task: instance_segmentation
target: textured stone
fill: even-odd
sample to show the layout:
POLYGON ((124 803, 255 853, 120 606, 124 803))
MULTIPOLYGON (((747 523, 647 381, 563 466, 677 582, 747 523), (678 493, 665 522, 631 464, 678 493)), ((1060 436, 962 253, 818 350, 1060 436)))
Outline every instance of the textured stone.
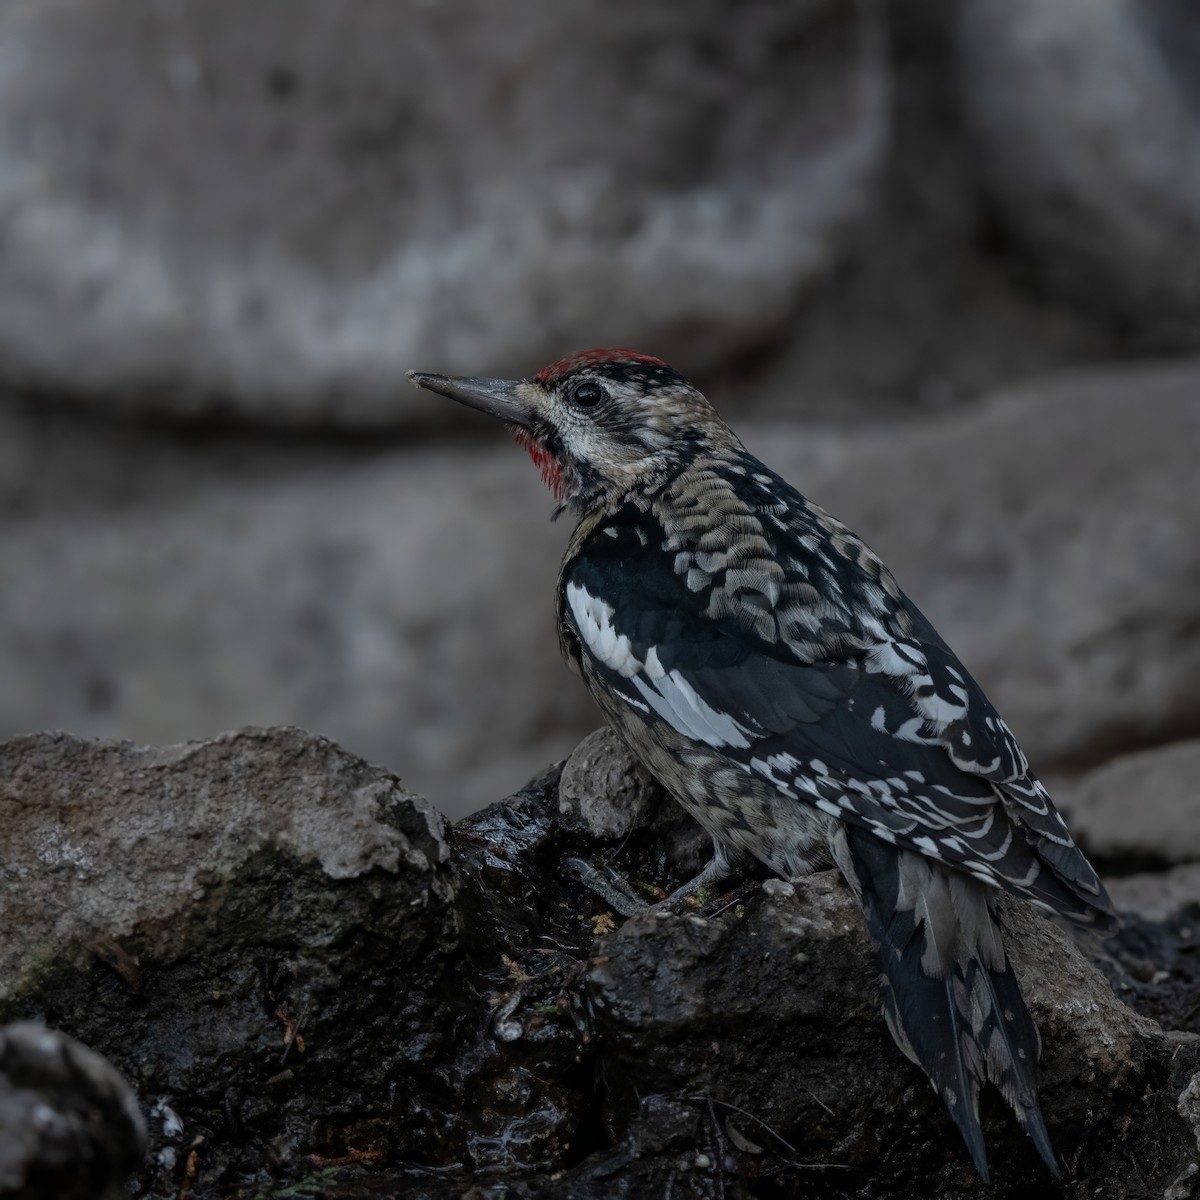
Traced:
MULTIPOLYGON (((952 1184, 947 1174, 936 1188, 931 1179, 955 1135, 926 1083, 889 1043, 879 1012, 876 956, 850 892, 835 872, 823 872, 784 888, 769 888, 739 916, 712 920, 655 913, 633 917, 606 939, 587 976, 598 1032, 609 1061, 608 1085, 617 1095, 658 1093, 712 1099, 725 1117, 753 1140, 787 1138, 794 1159, 840 1163, 869 1180, 870 1196, 957 1194, 968 1182, 969 1165, 952 1184), (868 1072, 879 1081, 864 1089, 868 1072)), ((1006 907, 1007 945, 1042 1040, 1040 1095, 1048 1126, 1069 1173, 1086 1179, 1092 1154, 1131 1149, 1146 1133, 1134 1133, 1134 1118, 1101 1149, 1092 1121, 1127 1120, 1149 1061, 1169 1059, 1175 1045, 1155 1024, 1124 1007, 1066 933, 1023 904, 1006 907), (1094 1101, 1098 1085, 1106 1100, 1094 1101)), ((986 1102, 984 1123, 1001 1194, 1024 1195, 1044 1185, 1025 1139, 986 1102)), ((1147 1182, 1176 1172, 1191 1150, 1189 1133, 1175 1117, 1173 1096, 1159 1101, 1172 1150, 1157 1149, 1136 1174, 1147 1182)), ((854 1195, 850 1180, 825 1181, 828 1195, 854 1195)), ((1183 1038, 1183 1045, 1194 1055, 1196 1039, 1183 1038)))
MULTIPOLYGON (((355 1200, 386 1194, 433 1200, 507 1193, 532 1199, 664 1196, 750 1200, 767 1179, 777 1195, 960 1200, 979 1185, 939 1099, 892 1043, 881 1018, 877 959, 850 891, 834 871, 750 890, 709 917, 650 914, 621 923, 563 867, 564 855, 607 855, 621 872, 641 863, 648 883, 670 886, 672 871, 656 831, 634 828, 617 849, 561 827, 557 768, 441 835, 428 810, 380 770, 296 730, 271 730, 158 750, 48 736, 0 745, 3 808, 14 816, 0 875, 3 920, 47 958, 0 1001, 4 1014, 36 1012, 100 1053, 131 1082, 148 1123, 150 1150, 135 1178, 139 1194, 218 1200, 229 1195, 331 1192, 355 1200), (50 855, 45 830, 59 832, 50 855)), ((1066 933, 1020 904, 1005 911, 1014 964, 1043 1033, 1041 1104, 1071 1185, 1088 1194, 1118 1175, 1135 1190, 1159 1195, 1195 1161, 1195 1133, 1178 1106, 1200 1064, 1200 1038, 1164 1031, 1118 1002, 1066 933)), ((111 1069, 54 1035, 55 1051, 18 1076, 0 1030, 0 1110, 20 1089, 35 1090, 57 1113, 95 1115, 86 1128, 112 1130, 109 1163, 137 1138, 138 1120, 111 1069)), ((1044 1169, 1016 1124, 990 1096, 982 1106, 998 1200, 1048 1194, 1044 1169)), ((9 1145, 32 1145, 23 1121, 0 1123, 0 1164, 9 1145)), ((1194 1002, 1169 1010, 1194 1023, 1194 1002)))
MULTIPOLYGON (((615 1040, 610 1048, 619 1056, 625 1039, 635 1038, 638 1076, 665 1072, 658 1085, 670 1082, 670 1061, 676 1051, 668 1032, 691 1026, 701 1038, 706 1029, 755 1021, 765 993, 773 994, 772 1019, 787 1025, 801 1024, 823 1013, 838 1012, 844 1020, 879 1016, 873 947, 852 894, 836 872, 826 871, 786 886, 764 886, 764 898, 747 925, 653 912, 631 918, 605 944, 606 955, 588 976, 604 1031, 615 1040), (836 1001, 810 978, 806 987, 787 989, 785 977, 812 965, 822 972, 822 987, 839 993, 836 1001), (852 974, 828 970, 830 955, 853 962, 852 974), (708 974, 703 989, 686 981, 708 974), (653 1051, 654 1030, 661 1034, 661 1051, 653 1051), (748 986, 747 973, 756 978, 757 986, 748 986), (720 964, 715 972, 700 963, 720 964)), ((1048 1072, 1058 1085, 1080 1086, 1090 1071, 1100 1069, 1118 1087, 1124 1082, 1120 1076, 1136 1059, 1134 1044, 1159 1032, 1119 1002, 1066 933, 1027 906, 1013 903, 1006 910, 1007 944, 1031 1010, 1042 1032, 1048 1072), (1053 1068, 1055 1039, 1065 1039, 1076 1062, 1069 1081, 1053 1068)))
POLYGON ((576 747, 565 764, 559 784, 559 821, 563 826, 594 839, 613 839, 625 837, 632 828, 644 822, 649 809, 660 797, 659 789, 652 778, 629 753, 611 730, 605 728, 593 732, 576 747))
MULTIPOLYGON (((406 791, 394 776, 349 755, 331 743, 298 730, 246 730, 211 741, 161 748, 136 747, 123 742, 89 742, 64 734, 31 735, 0 744, 0 926, 8 932, 0 945, 0 1001, 31 986, 30 979, 61 967, 64 954, 105 963, 137 990, 138 962, 121 945, 128 937, 159 962, 179 956, 229 900, 225 882, 258 856, 313 864, 328 884, 377 874, 398 879, 414 905, 440 907, 450 897, 442 819, 423 799, 406 791)), ((244 914, 246 925, 272 920, 269 907, 244 914)), ((397 949, 405 939, 398 928, 392 932, 397 949)))
POLYGON ((524 371, 579 344, 641 342, 696 365, 761 342, 845 246, 855 218, 869 205, 887 141, 888 78, 875 4, 813 0, 785 7, 763 0, 730 8, 723 0, 556 4, 549 0, 502 11, 482 0, 453 5, 363 0, 349 13, 334 0, 269 0, 249 7, 234 0, 70 0, 50 5, 6 5, 0 15, 0 276, 0 367, 10 381, 104 407, 181 414, 216 411, 281 422, 409 425, 438 419, 440 410, 397 395, 405 369, 524 371))
POLYGON ((1196 345, 1200 300, 1200 24, 1194 4, 1171 0, 966 0, 961 9, 961 100, 972 129, 980 174, 1006 227, 1026 246, 1037 270, 1053 287, 1130 323, 1152 341, 1196 345))

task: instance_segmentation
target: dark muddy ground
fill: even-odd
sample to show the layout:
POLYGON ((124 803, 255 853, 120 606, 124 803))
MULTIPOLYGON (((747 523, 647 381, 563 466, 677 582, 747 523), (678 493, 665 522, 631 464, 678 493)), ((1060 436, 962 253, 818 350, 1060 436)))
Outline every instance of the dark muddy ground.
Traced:
MULTIPOLYGON (((40 1019, 104 1054, 133 1085, 149 1121, 150 1157, 132 1185, 133 1194, 187 1200, 400 1196, 419 1198, 604 1197, 1000 1197, 1161 1195, 1195 1151, 1193 1133, 1175 1109, 1200 1055, 1187 1039, 1171 1041, 1086 988, 1102 986, 1080 961, 1060 986, 1034 980, 1031 1001, 1044 1036, 1042 1100, 1067 1179, 1052 1184, 1001 1102, 990 1095, 983 1108, 995 1183, 983 1190, 936 1097, 891 1043, 879 1014, 872 952, 846 890, 828 873, 796 887, 753 880, 704 902, 702 916, 620 918, 564 865, 574 855, 614 869, 655 899, 694 870, 702 841, 670 805, 626 837, 599 843, 560 824, 557 768, 512 797, 463 821, 448 833, 453 902, 422 907, 386 872, 340 881, 275 849, 258 853, 234 879, 213 881, 202 934, 181 957, 159 962, 136 939, 94 938, 86 968, 69 959, 46 970, 35 999, 9 1004, 0 1016, 40 1019), (1101 1011, 1101 1025, 1082 1032, 1085 1012, 1101 1011)), ((1159 926, 1134 917, 1092 953, 1122 1000, 1168 1029, 1200 1032, 1199 907, 1159 926)), ((1070 945, 1039 921, 1027 976, 1053 975, 1070 945)))

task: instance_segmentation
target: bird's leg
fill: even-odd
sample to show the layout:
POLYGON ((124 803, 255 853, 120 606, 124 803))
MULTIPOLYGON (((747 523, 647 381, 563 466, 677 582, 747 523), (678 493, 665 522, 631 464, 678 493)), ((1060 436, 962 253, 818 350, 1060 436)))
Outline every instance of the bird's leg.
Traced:
POLYGON ((565 866, 576 874, 587 888, 599 896, 617 912, 627 917, 649 910, 651 906, 633 892, 628 883, 610 868, 602 872, 581 858, 571 857, 566 860, 565 866))
POLYGON ((735 869, 721 843, 714 842, 713 858, 695 877, 672 892, 669 896, 655 904, 650 904, 636 895, 625 880, 612 871, 602 872, 580 858, 574 857, 566 860, 566 866, 579 876, 584 885, 601 897, 616 911, 625 917, 648 911, 675 911, 688 899, 700 891, 729 876, 735 869))
POLYGON ((675 890, 663 900, 653 906, 656 910, 675 911, 686 901, 697 893, 726 878, 733 873, 734 868, 722 843, 714 841, 713 856, 705 867, 692 879, 675 890))

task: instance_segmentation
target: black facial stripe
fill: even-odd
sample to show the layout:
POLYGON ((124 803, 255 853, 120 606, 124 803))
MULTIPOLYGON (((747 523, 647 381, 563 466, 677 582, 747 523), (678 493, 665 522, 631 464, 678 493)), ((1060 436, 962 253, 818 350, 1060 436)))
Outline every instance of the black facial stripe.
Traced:
POLYGON ((549 422, 542 420, 536 420, 532 425, 530 431, 537 440, 542 443, 553 456, 561 462, 564 457, 564 446, 558 430, 549 422))
POLYGON ((600 425, 617 438, 624 440, 643 442, 643 423, 639 418, 637 411, 626 406, 614 405, 607 405, 589 413, 595 424, 600 425))

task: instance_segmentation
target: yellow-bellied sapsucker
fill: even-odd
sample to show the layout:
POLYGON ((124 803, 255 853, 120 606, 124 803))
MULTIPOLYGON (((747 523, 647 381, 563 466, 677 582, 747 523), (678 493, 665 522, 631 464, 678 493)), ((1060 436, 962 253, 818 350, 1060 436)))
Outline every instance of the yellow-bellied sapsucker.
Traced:
POLYGON ((832 858, 862 901, 869 929, 880 945, 886 1022, 900 1049, 926 1072, 960 1130, 980 1175, 988 1177, 977 1099, 984 1081, 996 1083, 1052 1172, 1059 1173, 1035 1093, 1039 1037, 1004 950, 994 899, 1004 891, 1081 922, 1107 927, 1113 920, 1110 901, 1007 727, 962 664, 865 543, 747 452, 703 396, 659 359, 623 350, 596 350, 555 362, 529 380, 509 381, 410 373, 414 383, 504 419, 533 458, 560 504, 582 514, 559 571, 557 605, 562 649, 617 733, 648 769, 714 837, 713 861, 678 897, 726 874, 737 860, 751 855, 785 877, 800 876, 832 858))

